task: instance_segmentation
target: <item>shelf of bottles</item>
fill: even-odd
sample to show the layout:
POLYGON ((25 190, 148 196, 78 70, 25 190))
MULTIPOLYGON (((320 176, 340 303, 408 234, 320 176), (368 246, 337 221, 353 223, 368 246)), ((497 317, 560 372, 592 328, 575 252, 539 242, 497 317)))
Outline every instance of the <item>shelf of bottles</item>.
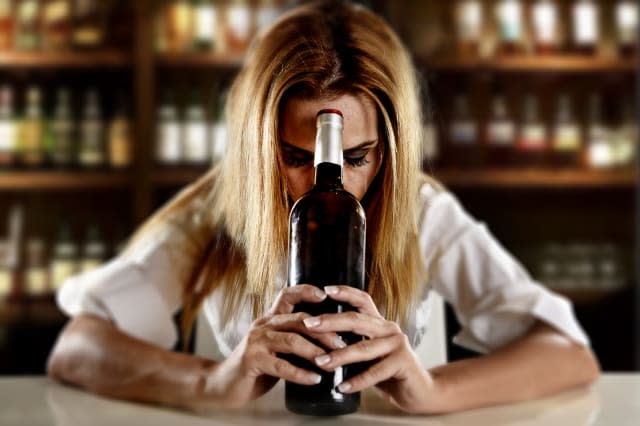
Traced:
POLYGON ((185 0, 172 0, 164 3, 156 12, 154 43, 156 54, 155 64, 170 71, 191 68, 214 69, 215 81, 194 83, 189 87, 173 87, 169 81, 161 80, 158 90, 158 105, 156 110, 155 141, 153 156, 156 167, 151 176, 152 183, 159 187, 174 187, 193 182, 212 164, 222 159, 227 148, 228 140, 224 109, 229 82, 242 63, 247 48, 252 38, 278 18, 292 2, 276 0, 215 2, 206 0, 189 1, 185 0))
POLYGON ((75 274, 87 272, 98 267, 110 257, 124 248, 123 230, 112 231, 113 225, 105 230, 92 218, 81 230, 76 218, 63 218, 46 224, 56 229, 43 229, 42 224, 27 223, 37 218, 21 204, 15 204, 8 208, 6 237, 0 237, 0 321, 5 324, 25 322, 63 321, 62 314, 58 312, 52 302, 54 295, 64 280, 75 274), (114 241, 109 241, 106 235, 118 235, 114 241), (30 312, 32 306, 38 306, 38 311, 30 312), (81 239, 73 236, 81 235, 81 239))
POLYGON ((633 0, 614 0, 610 1, 584 0, 561 1, 555 0, 499 0, 495 1, 471 0, 457 0, 440 17, 445 26, 442 31, 454 36, 443 37, 442 43, 432 47, 427 55, 436 67, 466 68, 485 67, 498 70, 528 70, 570 71, 592 70, 631 71, 634 67, 633 59, 638 49, 638 3, 633 0))
POLYGON ((637 66, 638 35, 638 4, 634 1, 610 1, 576 0, 565 2, 550 0, 501 0, 493 2, 474 0, 457 0, 450 8, 439 10, 449 17, 441 19, 444 33, 456 35, 445 38, 417 60, 423 64, 427 74, 438 80, 436 91, 444 86, 456 88, 435 99, 434 112, 425 125, 425 169, 447 184, 460 187, 579 188, 634 187, 636 176, 634 169, 638 136, 633 73, 637 66))
POLYGON ((631 272, 634 264, 627 259, 629 248, 612 241, 595 242, 581 241, 550 241, 533 248, 529 262, 531 272, 535 278, 553 290, 568 297, 575 303, 590 303, 601 299, 603 295, 623 289, 629 285, 633 278, 631 272))

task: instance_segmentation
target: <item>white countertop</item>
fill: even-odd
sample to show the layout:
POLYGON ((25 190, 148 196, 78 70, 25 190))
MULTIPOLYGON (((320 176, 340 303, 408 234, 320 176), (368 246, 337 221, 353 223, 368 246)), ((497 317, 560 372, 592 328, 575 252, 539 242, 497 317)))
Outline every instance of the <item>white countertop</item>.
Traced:
POLYGON ((365 392, 360 412, 346 416, 331 418, 317 418, 301 416, 290 413, 284 408, 283 385, 278 385, 270 392, 241 410, 212 412, 196 414, 165 407, 113 400, 97 396, 56 383, 44 377, 0 377, 0 426, 26 425, 30 426, 51 425, 60 426, 145 425, 162 426, 223 425, 316 426, 331 425, 343 426, 368 425, 483 426, 512 425, 576 426, 587 425, 620 426, 640 424, 640 374, 630 373, 626 374, 605 374, 598 383, 591 387, 566 392, 550 398, 515 404, 472 410, 455 414, 435 416, 415 416, 403 414, 375 396, 373 392, 365 392))

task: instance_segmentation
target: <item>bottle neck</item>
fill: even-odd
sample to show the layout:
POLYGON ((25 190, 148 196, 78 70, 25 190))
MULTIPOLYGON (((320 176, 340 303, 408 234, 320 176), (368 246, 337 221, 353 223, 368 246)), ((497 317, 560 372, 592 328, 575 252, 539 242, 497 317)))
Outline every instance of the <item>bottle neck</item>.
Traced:
POLYGON ((335 189, 343 189, 342 178, 342 166, 328 162, 322 162, 315 167, 315 178, 314 187, 318 189, 328 190, 335 189))

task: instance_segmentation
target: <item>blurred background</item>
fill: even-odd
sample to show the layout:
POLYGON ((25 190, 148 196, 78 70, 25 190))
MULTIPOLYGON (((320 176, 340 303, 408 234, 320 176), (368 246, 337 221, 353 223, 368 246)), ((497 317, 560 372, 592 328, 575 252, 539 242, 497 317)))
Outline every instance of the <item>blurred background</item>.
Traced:
MULTIPOLYGON (((53 295, 67 276, 96 267, 119 252, 134 229, 158 207, 203 173, 212 162, 223 161, 227 144, 224 105, 227 89, 238 71, 251 38, 300 0, 0 0, 0 374, 42 374, 47 354, 66 319, 55 307, 53 295)), ((438 0, 392 1, 359 1, 380 14, 396 29, 412 53, 423 84, 424 116, 424 168, 449 188, 543 284, 570 298, 605 371, 640 370, 636 305, 638 299, 635 237, 640 229, 636 214, 638 125, 635 95, 637 91, 638 3, 634 0, 438 0)), ((447 308, 447 334, 455 335, 459 328, 453 313, 447 308)), ((449 345, 450 360, 476 355, 449 345)))

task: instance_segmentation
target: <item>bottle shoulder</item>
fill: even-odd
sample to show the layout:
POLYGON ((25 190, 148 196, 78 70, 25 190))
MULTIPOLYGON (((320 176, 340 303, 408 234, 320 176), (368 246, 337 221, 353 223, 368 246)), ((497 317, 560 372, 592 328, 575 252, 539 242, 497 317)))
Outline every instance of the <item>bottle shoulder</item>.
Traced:
POLYGON ((346 190, 337 188, 330 190, 319 190, 313 189, 306 193, 294 203, 291 213, 305 211, 312 209, 331 210, 346 210, 355 212, 364 219, 365 215, 364 210, 358 199, 346 190))

